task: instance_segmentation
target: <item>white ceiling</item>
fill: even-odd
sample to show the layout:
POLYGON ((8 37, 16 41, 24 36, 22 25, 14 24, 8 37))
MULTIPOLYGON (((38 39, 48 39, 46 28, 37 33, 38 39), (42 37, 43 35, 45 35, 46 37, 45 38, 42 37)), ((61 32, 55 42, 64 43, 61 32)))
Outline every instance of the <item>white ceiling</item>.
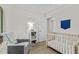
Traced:
POLYGON ((51 11, 52 9, 52 11, 55 10, 55 9, 60 7, 64 5, 55 4, 57 5, 53 4, 22 4, 24 5, 20 4, 15 4, 17 5, 6 5, 9 7, 13 9, 14 8, 18 8, 20 10, 26 11, 34 14, 38 14, 36 15, 47 13, 51 11))
MULTIPOLYGON (((25 17, 32 18, 33 17, 34 18, 34 17, 37 19, 39 16, 42 17, 42 16, 46 16, 48 18, 48 17, 51 17, 51 15, 50 14, 54 14, 56 12, 62 9, 64 9, 64 7, 68 7, 68 6, 75 6, 75 5, 68 5, 67 4, 65 5, 65 4, 5 4, 4 6, 5 6, 6 12, 8 12, 8 14, 12 15, 11 14, 14 14, 13 16, 18 16, 18 17, 24 14, 25 17)), ((77 6, 77 5, 76 6, 77 6)))
POLYGON ((40 14, 47 13, 49 11, 61 6, 62 5, 46 5, 42 4, 44 5, 21 5, 18 7, 25 8, 25 10, 30 11, 28 12, 32 12, 36 14, 40 14))

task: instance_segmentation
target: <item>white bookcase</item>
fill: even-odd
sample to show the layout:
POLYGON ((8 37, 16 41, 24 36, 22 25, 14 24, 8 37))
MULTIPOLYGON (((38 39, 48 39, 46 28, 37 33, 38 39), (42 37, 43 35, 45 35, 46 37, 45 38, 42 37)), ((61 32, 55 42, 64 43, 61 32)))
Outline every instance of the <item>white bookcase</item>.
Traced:
POLYGON ((31 29, 30 36, 30 43, 37 43, 37 32, 32 30, 31 29))

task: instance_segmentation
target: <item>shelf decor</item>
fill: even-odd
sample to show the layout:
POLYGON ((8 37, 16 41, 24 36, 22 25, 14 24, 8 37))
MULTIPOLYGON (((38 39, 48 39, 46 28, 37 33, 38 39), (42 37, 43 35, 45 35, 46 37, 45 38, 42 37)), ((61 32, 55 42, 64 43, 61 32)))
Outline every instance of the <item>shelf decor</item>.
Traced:
POLYGON ((69 19, 65 19, 67 20, 62 20, 61 23, 61 28, 65 30, 70 28, 71 27, 70 23, 71 25, 71 20, 69 19))

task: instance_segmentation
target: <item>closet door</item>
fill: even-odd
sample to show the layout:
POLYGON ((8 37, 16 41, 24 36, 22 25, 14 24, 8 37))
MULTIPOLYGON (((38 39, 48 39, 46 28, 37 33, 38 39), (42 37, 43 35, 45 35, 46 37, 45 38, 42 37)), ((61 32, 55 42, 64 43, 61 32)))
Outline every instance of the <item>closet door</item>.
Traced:
POLYGON ((50 33, 54 32, 53 31, 53 21, 49 20, 49 28, 48 28, 50 33))

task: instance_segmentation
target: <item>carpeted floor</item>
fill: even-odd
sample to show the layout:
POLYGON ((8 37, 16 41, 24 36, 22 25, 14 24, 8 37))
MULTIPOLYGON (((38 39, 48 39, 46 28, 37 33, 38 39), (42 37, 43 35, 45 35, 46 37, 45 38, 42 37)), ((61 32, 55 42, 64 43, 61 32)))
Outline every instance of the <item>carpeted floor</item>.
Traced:
POLYGON ((30 54, 59 54, 53 50, 49 48, 48 49, 45 42, 41 42, 39 43, 38 43, 32 46, 30 50, 30 54))

